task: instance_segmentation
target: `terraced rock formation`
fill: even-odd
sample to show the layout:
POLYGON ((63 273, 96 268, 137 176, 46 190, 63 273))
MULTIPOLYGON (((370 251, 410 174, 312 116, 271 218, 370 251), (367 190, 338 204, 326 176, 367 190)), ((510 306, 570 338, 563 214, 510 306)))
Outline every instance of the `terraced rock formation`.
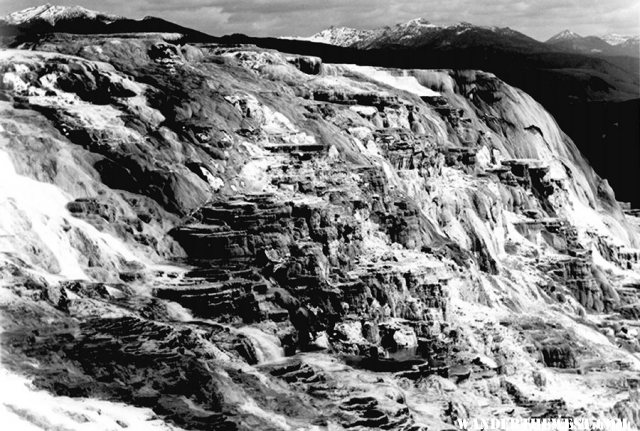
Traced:
POLYGON ((37 407, 18 397, 1 400, 3 409, 16 425, 46 428, 137 429, 456 429, 456 420, 477 417, 618 417, 640 425, 637 389, 640 376, 639 218, 618 203, 606 180, 599 178, 549 114, 528 95, 483 71, 398 70, 323 63, 319 58, 296 56, 246 45, 176 44, 157 34, 119 35, 74 35, 53 33, 0 54, 0 253, 3 380, 20 394, 44 401, 37 407))

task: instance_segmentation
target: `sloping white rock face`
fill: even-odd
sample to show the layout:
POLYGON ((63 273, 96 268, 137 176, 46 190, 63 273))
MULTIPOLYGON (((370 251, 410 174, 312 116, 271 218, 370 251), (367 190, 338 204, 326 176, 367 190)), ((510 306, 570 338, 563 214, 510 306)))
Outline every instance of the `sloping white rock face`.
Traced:
POLYGON ((439 96, 440 94, 428 87, 421 85, 417 78, 404 71, 398 71, 394 73, 380 68, 352 65, 344 65, 343 68, 352 72, 361 74, 375 81, 402 91, 406 91, 420 97, 430 97, 439 96))
POLYGON ((114 403, 97 400, 82 400, 66 397, 55 397, 45 391, 38 390, 26 379, 9 373, 4 370, 0 370, 0 382, 4 388, 11 388, 11 391, 3 391, 0 395, 1 404, 0 411, 4 426, 14 430, 35 431, 47 429, 63 429, 103 431, 129 427, 142 431, 180 431, 180 428, 168 424, 156 417, 150 409, 137 408, 121 403, 114 403))
MULTIPOLYGON (((41 266, 44 271, 69 279, 87 279, 80 263, 81 256, 73 246, 73 231, 77 229, 80 235, 85 235, 110 254, 120 249, 130 256, 129 251, 114 238, 105 238, 90 225, 73 218, 65 206, 71 200, 69 196, 53 185, 42 183, 16 173, 11 160, 6 152, 0 151, 0 180, 2 184, 0 191, 0 201, 3 205, 2 218, 0 222, 0 250, 5 253, 18 253, 24 256, 26 250, 41 250, 30 263, 35 266, 41 266)), ((103 256, 104 262, 114 259, 103 256)))

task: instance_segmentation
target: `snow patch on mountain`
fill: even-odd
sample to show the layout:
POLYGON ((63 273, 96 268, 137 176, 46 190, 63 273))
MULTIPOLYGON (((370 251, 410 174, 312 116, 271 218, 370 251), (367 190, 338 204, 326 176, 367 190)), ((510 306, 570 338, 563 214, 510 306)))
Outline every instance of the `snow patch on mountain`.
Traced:
POLYGON ((631 42, 635 42, 636 43, 640 42, 640 36, 636 36, 624 35, 613 33, 609 33, 611 34, 606 34, 601 37, 604 41, 611 45, 615 46, 620 45, 631 42))

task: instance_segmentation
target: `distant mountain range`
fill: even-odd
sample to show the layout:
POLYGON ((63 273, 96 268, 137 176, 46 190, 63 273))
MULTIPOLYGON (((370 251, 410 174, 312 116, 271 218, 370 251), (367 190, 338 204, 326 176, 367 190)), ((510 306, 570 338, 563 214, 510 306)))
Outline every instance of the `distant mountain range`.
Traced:
MULTIPOLYGON (((478 26, 465 22, 449 26, 436 25, 422 18, 417 18, 407 22, 368 30, 343 27, 331 27, 308 37, 283 38, 360 49, 408 48, 429 46, 435 48, 463 47, 491 43, 498 47, 508 47, 514 49, 524 49, 533 52, 548 52, 551 47, 583 53, 640 57, 640 36, 628 36, 616 34, 608 34, 601 37, 593 36, 582 36, 569 30, 564 30, 543 43, 508 27, 478 26)), ((3 35, 15 35, 52 32, 87 33, 149 32, 179 33, 186 36, 204 39, 211 38, 209 35, 159 18, 151 17, 135 20, 120 16, 93 11, 80 6, 70 7, 46 4, 14 12, 0 19, 0 27, 3 35)))
POLYGON ((626 55, 636 57, 640 57, 640 36, 626 36, 615 34, 609 34, 601 37, 593 36, 582 36, 569 30, 565 30, 550 38, 546 43, 560 48, 591 54, 616 55, 626 55))
POLYGON ((293 37, 289 39, 305 40, 312 42, 329 44, 337 46, 364 49, 386 48, 394 46, 403 47, 412 47, 428 45, 443 47, 453 44, 459 45, 467 39, 466 33, 476 36, 481 34, 485 40, 500 44, 507 43, 536 51, 548 51, 550 46, 564 50, 569 50, 581 53, 640 57, 640 36, 628 36, 616 34, 608 34, 601 37, 593 36, 582 36, 569 30, 564 30, 543 43, 507 27, 479 26, 464 22, 449 26, 436 25, 422 18, 417 18, 405 23, 368 30, 345 27, 331 27, 308 37, 293 37))
POLYGON ((99 13, 78 7, 69 8, 46 5, 11 14, 0 21, 0 35, 7 46, 25 46, 51 32, 79 33, 84 34, 153 32, 170 33, 175 43, 192 43, 251 44, 284 52, 321 57, 325 63, 343 63, 412 69, 476 69, 491 72, 510 84, 521 88, 540 102, 552 113, 563 129, 589 158, 601 175, 610 179, 622 200, 630 200, 640 207, 640 191, 635 187, 640 177, 631 182, 628 177, 630 171, 637 171, 640 136, 640 66, 637 57, 623 54, 622 50, 637 43, 638 38, 616 35, 601 38, 583 37, 571 32, 563 32, 546 42, 541 42, 507 27, 488 27, 462 23, 445 27, 432 24, 421 18, 402 24, 370 30, 333 27, 306 38, 254 37, 238 34, 216 37, 155 17, 137 20, 99 13))
POLYGON ((518 44, 524 47, 534 49, 539 47, 539 42, 525 35, 506 27, 498 27, 476 26, 470 23, 463 22, 450 26, 441 26, 433 24, 422 18, 418 18, 390 27, 383 27, 371 30, 361 30, 344 27, 331 27, 312 36, 296 39, 362 49, 375 49, 393 47, 410 47, 423 46, 428 44, 441 47, 460 44, 467 38, 466 34, 482 35, 488 39, 492 39, 496 43, 500 44, 507 40, 513 44, 518 44))

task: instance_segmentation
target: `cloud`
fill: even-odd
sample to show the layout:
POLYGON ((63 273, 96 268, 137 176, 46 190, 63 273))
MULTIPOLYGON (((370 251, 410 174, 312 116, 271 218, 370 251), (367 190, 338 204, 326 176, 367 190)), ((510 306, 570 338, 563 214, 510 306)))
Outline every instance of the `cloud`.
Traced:
MULTIPOLYGON (((310 35, 331 25, 337 25, 361 28, 371 28, 403 22, 416 17, 423 17, 437 24, 449 24, 465 21, 480 25, 508 26, 538 39, 543 40, 564 29, 568 28, 582 34, 601 34, 611 32, 633 34, 640 34, 640 1, 618 0, 494 0, 446 0, 233 0, 84 0, 83 7, 131 17, 157 16, 216 35, 238 32, 259 36, 276 35, 310 35)), ((2 0, 0 7, 0 14, 39 4, 37 0, 2 0)), ((58 4, 73 5, 80 0, 59 0, 58 4)))

